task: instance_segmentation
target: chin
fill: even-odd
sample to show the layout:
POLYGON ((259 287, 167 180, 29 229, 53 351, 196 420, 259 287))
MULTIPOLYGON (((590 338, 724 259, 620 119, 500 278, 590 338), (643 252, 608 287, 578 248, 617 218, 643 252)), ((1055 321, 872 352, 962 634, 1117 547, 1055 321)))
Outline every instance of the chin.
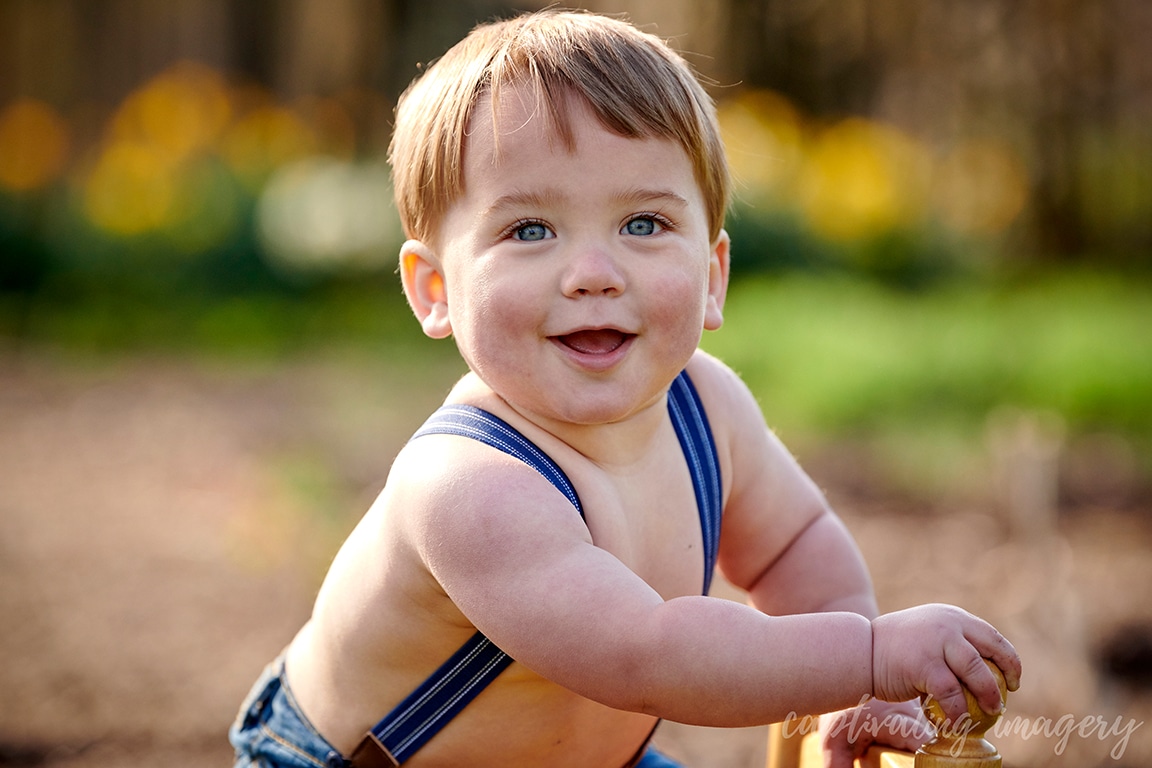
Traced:
POLYGON ((557 420, 581 426, 589 426, 604 425, 622 422, 645 410, 661 400, 662 391, 647 397, 607 397, 599 398, 591 395, 576 402, 559 403, 552 412, 557 420))

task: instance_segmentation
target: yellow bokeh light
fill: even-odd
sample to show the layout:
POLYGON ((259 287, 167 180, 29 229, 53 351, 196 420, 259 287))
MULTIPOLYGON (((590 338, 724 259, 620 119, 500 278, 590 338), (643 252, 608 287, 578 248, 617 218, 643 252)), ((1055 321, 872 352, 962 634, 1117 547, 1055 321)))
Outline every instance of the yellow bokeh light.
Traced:
POLYGON ((67 127, 64 121, 52 107, 38 100, 22 99, 9 104, 0 114, 0 185, 17 192, 32 191, 43 187, 58 178, 67 160, 70 141, 67 127))
POLYGON ((125 100, 112 121, 112 132, 115 140, 148 143, 180 160, 211 145, 226 129, 232 114, 232 107, 227 88, 222 76, 206 66, 192 62, 181 62, 151 80, 125 100))
POLYGON ((252 110, 234 125, 223 140, 223 156, 236 174, 252 188, 259 187, 274 170, 294 160, 300 159, 314 153, 318 142, 314 133, 294 112, 280 106, 261 106, 252 110))
POLYGON ((994 235, 1001 232, 1018 217, 1027 202, 1028 192, 1028 175, 1023 163, 1015 152, 1003 142, 988 140, 971 140, 963 143, 945 157, 936 170, 933 186, 933 200, 939 216, 950 227, 964 234, 979 235, 994 235))
POLYGON ((812 144, 798 189, 801 205, 810 224, 816 232, 831 240, 846 241, 867 238, 896 227, 913 225, 923 212, 927 176, 930 164, 927 152, 910 138, 889 127, 859 118, 851 118, 822 131, 812 144))
POLYGON ((754 198, 777 195, 788 189, 802 160, 803 126, 798 112, 785 98, 769 91, 749 91, 720 105, 718 116, 732 171, 739 195, 754 198))
POLYGON ((88 177, 84 189, 84 210, 93 224, 112 233, 120 235, 135 235, 163 227, 170 221, 175 188, 170 158, 164 153, 149 145, 129 142, 118 142, 108 147, 100 156, 88 177))

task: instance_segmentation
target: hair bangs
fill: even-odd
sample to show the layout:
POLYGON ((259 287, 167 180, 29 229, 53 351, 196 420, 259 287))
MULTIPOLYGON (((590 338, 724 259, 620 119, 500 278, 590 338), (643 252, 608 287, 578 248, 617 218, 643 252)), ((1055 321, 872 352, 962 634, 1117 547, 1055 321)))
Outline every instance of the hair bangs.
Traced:
POLYGON ((390 154, 398 208, 408 236, 429 241, 448 207, 464 192, 463 163, 467 133, 477 105, 485 96, 498 105, 505 89, 526 89, 534 101, 530 114, 548 120, 559 141, 571 150, 574 142, 569 111, 572 97, 585 102, 605 128, 624 137, 669 139, 687 152, 708 207, 711 234, 714 238, 722 227, 728 199, 728 168, 716 122, 714 105, 688 64, 662 41, 621 20, 580 12, 540 12, 478 27, 430 68, 401 98, 390 154))

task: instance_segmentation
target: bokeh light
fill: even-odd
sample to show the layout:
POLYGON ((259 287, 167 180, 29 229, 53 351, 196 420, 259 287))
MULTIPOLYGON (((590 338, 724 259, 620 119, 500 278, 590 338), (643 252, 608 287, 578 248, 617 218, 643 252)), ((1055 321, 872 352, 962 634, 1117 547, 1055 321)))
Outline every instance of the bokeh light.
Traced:
POLYGON ((135 235, 161 228, 174 219, 173 205, 175 194, 174 163, 172 157, 157 147, 143 143, 120 141, 109 145, 100 155, 87 178, 84 187, 84 210, 92 223, 109 233, 127 236, 135 235))
POLYGON ((284 106, 270 104, 257 107, 231 126, 223 140, 222 153, 232 169, 253 191, 258 191, 265 181, 280 167, 314 154, 317 150, 317 139, 311 128, 295 112, 284 106))
POLYGON ((270 181, 261 197, 257 211, 260 236, 269 256, 277 266, 293 272, 305 272, 353 267, 378 267, 390 261, 394 255, 389 250, 399 237, 400 226, 391 206, 391 188, 387 168, 378 164, 355 164, 333 159, 313 158, 285 166, 270 181))
POLYGON ((939 216, 952 229, 965 234, 986 236, 1001 233, 1020 215, 1027 201, 1029 182, 1027 171, 1019 157, 1004 141, 972 140, 960 144, 937 164, 933 180, 932 199, 939 216))
POLYGON ((801 205, 813 229, 826 238, 841 241, 867 238, 901 226, 915 225, 923 214, 928 158, 924 150, 911 139, 890 127, 858 118, 852 118, 833 125, 819 134, 813 144, 800 183, 801 205))
POLYGON ((794 192, 795 179, 804 160, 805 127, 797 110, 782 96, 767 90, 750 90, 719 104, 718 113, 738 199, 753 204, 782 205, 794 192))
MULTIPOLYGON (((104 138, 89 164, 78 172, 83 212, 91 224, 112 237, 132 238, 148 234, 161 234, 171 256, 186 256, 210 250, 236 236, 246 207, 276 170, 319 150, 316 135, 302 117, 258 89, 232 87, 222 74, 202 64, 182 60, 131 92, 111 115, 104 138)), ((332 141, 347 153, 355 144, 354 127, 336 102, 315 102, 312 110, 332 141)))
POLYGON ((91 223, 111 236, 128 237, 163 231, 179 253, 197 252, 214 246, 233 233, 237 222, 239 201, 222 179, 211 158, 235 111, 225 77, 200 63, 181 61, 162 72, 128 95, 111 116, 105 137, 92 164, 81 175, 83 210, 91 223))
POLYGON ((233 109, 224 78, 214 70, 194 62, 179 62, 150 81, 127 98, 113 117, 110 132, 115 140, 140 142, 157 148, 176 161, 182 160, 199 151, 211 147, 228 123, 233 109))
MULTIPOLYGON (((33 194, 64 178, 75 187, 77 206, 69 211, 109 238, 135 240, 159 235, 156 260, 194 258, 238 239, 257 244, 269 266, 281 270, 338 270, 386 263, 399 239, 382 159, 389 106, 381 92, 357 88, 285 101, 263 86, 241 80, 197 61, 180 60, 148 79, 107 110, 101 124, 73 126, 48 103, 27 99, 15 100, 0 111, 0 190, 33 194), (74 138, 95 132, 100 139, 84 147, 74 138)), ((741 215, 758 220, 761 234, 783 226, 787 237, 801 238, 851 269, 875 270, 878 260, 859 256, 894 243, 996 243, 1024 216, 1037 183, 1023 151, 1005 139, 957 135, 930 143, 882 120, 857 115, 831 121, 809 115, 778 91, 742 87, 718 95, 718 113, 735 183, 735 203, 741 215)), ((1086 219, 1095 227, 1138 241, 1152 202, 1152 158, 1139 140, 1143 130, 1133 130, 1134 140, 1086 141, 1074 159, 1087 195, 1086 219)), ((913 264, 936 255, 900 257, 892 264, 913 264)), ((800 247, 791 263, 801 263, 809 252, 800 247)))
POLYGON ((12 103, 0 112, 0 185, 14 192, 25 192, 40 189, 58 178, 68 158, 70 142, 68 128, 63 118, 49 105, 41 101, 30 99, 21 99, 12 103))
POLYGON ((811 235, 840 244, 864 241, 893 231, 914 231, 933 222, 962 237, 993 237, 1003 234, 1026 208, 1031 184, 1028 170, 1019 152, 1005 141, 962 139, 944 154, 890 124, 855 116, 825 126, 806 116, 778 93, 750 89, 719 104, 719 115, 736 185, 736 201, 763 214, 786 210, 798 216, 811 235))

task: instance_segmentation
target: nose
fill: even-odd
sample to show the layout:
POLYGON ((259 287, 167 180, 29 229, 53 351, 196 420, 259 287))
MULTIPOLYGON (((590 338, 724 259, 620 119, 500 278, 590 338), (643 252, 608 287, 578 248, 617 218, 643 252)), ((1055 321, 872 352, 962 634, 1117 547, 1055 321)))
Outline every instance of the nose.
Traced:
POLYGON ((603 246, 584 245, 575 250, 569 261, 564 275, 562 288, 565 296, 574 298, 583 296, 598 295, 613 296, 622 293, 625 288, 625 277, 615 257, 603 246))

